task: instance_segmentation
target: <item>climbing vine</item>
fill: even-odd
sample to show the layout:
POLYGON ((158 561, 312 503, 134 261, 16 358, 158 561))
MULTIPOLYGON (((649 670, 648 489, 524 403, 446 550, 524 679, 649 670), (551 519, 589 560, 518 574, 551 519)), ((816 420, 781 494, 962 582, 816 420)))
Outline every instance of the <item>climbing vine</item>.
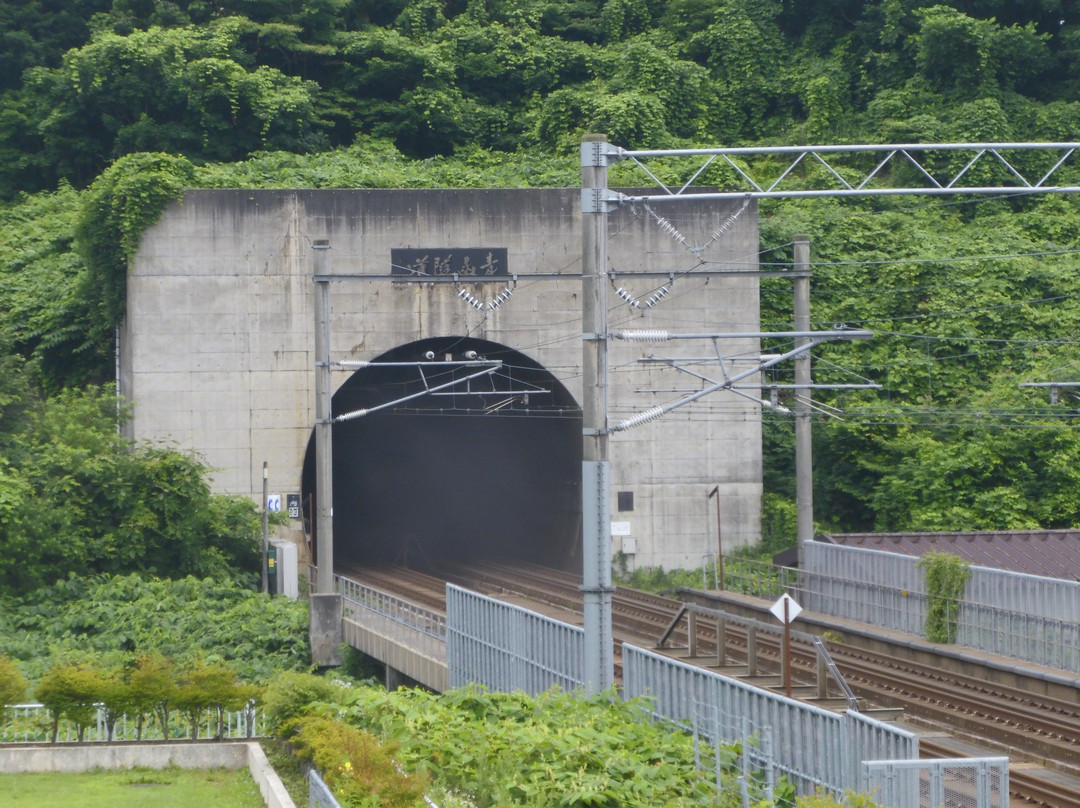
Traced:
POLYGON ((125 312, 127 264, 137 251, 144 231, 159 218, 168 202, 179 198, 184 188, 192 185, 195 167, 185 157, 160 153, 134 153, 122 157, 102 173, 89 188, 82 205, 75 229, 76 244, 86 266, 79 295, 91 300, 97 315, 94 326, 102 332, 100 336, 108 339, 125 312))
POLYGON ((934 552, 925 554, 916 564, 924 572, 928 602, 926 626, 926 635, 929 640, 940 643, 952 643, 956 640, 960 605, 970 573, 970 564, 959 557, 948 553, 934 552))

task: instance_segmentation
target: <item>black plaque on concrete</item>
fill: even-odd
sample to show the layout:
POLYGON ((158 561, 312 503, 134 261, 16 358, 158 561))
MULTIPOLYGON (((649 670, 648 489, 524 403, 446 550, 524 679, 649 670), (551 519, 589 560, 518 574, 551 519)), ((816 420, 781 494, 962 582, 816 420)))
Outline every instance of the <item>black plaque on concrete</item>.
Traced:
POLYGON ((458 276, 462 278, 476 278, 502 276, 508 276, 507 248, 437 248, 423 249, 402 248, 391 250, 392 276, 417 279, 424 278, 458 276))

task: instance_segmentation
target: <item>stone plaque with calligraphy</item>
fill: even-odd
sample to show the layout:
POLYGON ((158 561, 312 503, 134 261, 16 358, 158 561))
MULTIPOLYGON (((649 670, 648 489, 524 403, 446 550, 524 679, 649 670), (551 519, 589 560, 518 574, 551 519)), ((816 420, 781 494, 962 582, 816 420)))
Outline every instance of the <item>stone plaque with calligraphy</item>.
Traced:
POLYGON ((478 278, 508 275, 506 248, 438 248, 424 249, 402 248, 391 250, 392 275, 405 278, 445 277, 457 275, 461 278, 478 278))

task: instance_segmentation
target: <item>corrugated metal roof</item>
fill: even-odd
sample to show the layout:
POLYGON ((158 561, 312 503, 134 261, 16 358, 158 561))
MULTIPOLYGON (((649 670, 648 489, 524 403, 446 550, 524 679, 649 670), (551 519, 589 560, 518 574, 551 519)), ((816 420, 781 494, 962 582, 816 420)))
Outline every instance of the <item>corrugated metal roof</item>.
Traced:
POLYGON ((1080 529, 1060 529, 1053 530, 957 532, 929 533, 876 533, 830 534, 822 538, 835 544, 917 556, 933 551, 953 553, 975 565, 1068 580, 1080 580, 1080 529))

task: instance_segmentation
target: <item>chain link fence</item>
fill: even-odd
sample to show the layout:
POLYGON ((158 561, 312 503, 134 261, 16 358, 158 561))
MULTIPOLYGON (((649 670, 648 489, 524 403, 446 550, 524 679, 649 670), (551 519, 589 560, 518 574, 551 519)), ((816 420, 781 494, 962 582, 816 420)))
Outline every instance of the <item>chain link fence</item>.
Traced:
POLYGON ((881 808, 1004 808, 1010 805, 1009 791, 1008 758, 899 761, 869 761, 864 763, 866 790, 881 808))

